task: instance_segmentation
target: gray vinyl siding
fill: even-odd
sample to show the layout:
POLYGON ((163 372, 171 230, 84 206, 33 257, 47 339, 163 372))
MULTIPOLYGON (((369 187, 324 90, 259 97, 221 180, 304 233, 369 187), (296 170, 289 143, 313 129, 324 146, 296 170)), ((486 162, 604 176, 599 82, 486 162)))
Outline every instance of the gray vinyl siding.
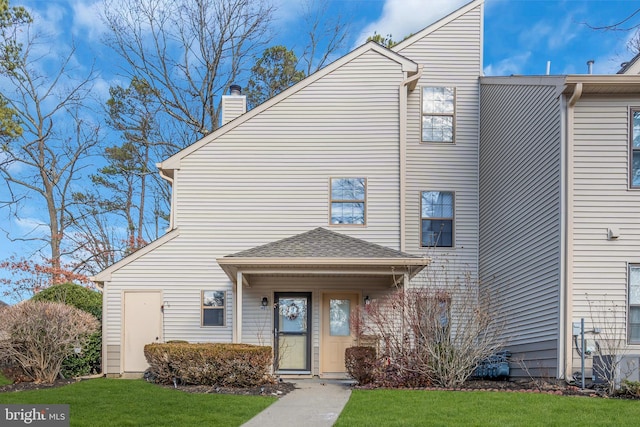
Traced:
MULTIPOLYGON (((595 326, 602 328, 604 323, 599 319, 603 300, 608 305, 608 320, 616 319, 610 323, 610 329, 614 328, 626 338, 627 276, 628 263, 640 263, 640 191, 628 189, 629 157, 629 107, 640 107, 640 98, 588 96, 584 95, 576 105, 574 117, 574 140, 573 144, 574 162, 573 197, 573 286, 572 293, 573 305, 572 322, 584 318, 588 328, 595 326), (620 230, 620 238, 608 241, 607 231, 610 226, 620 230)), ((630 350, 639 352, 640 346, 630 346, 630 350)))
POLYGON ((444 260, 457 271, 477 274, 478 226, 478 174, 479 88, 478 79, 481 72, 481 47, 482 7, 478 6, 456 19, 446 23, 424 37, 397 52, 424 66, 423 75, 419 80, 416 89, 409 94, 408 101, 407 133, 406 222, 406 251, 413 254, 427 254, 431 257, 444 260), (455 143, 421 143, 421 90, 422 86, 450 86, 456 88, 455 125, 455 143), (455 193, 454 247, 434 249, 421 247, 420 238, 420 200, 422 191, 450 191, 455 193))
MULTIPOLYGON (((563 82, 559 79, 488 79, 481 80, 480 205, 480 278, 483 287, 501 307, 501 313, 505 319, 505 335, 508 349, 514 353, 514 359, 522 359, 531 373, 538 375, 557 375, 560 317, 561 251, 561 114, 557 85, 563 82)), ((524 374, 517 366, 516 373, 524 374)))
POLYGON ((109 345, 106 347, 107 365, 103 369, 105 373, 119 374, 121 371, 120 367, 121 365, 120 353, 121 349, 120 345, 109 345))

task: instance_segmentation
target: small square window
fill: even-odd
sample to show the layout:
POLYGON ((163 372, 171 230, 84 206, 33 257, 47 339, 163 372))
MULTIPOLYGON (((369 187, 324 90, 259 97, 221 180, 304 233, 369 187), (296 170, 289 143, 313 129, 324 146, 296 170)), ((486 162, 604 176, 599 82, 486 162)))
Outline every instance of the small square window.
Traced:
POLYGON ((330 207, 330 223, 336 225, 343 224, 365 225, 366 195, 366 182, 365 178, 332 178, 330 184, 331 188, 330 207))
POLYGON ((422 142, 454 142, 454 137, 455 96, 455 88, 451 87, 423 87, 422 92, 422 142))
POLYGON ((202 291, 202 326, 225 326, 225 291, 202 291))
POLYGON ((426 191, 421 193, 421 247, 453 247, 454 225, 454 197, 453 192, 426 191))

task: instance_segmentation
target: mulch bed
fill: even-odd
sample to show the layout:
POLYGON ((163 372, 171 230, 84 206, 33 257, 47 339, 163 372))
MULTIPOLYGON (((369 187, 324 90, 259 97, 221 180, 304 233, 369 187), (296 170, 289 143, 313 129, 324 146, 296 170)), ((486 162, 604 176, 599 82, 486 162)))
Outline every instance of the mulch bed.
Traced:
MULTIPOLYGON (((578 387, 568 384, 561 380, 544 379, 520 379, 516 378, 505 380, 488 380, 472 379, 466 382, 463 387, 454 389, 471 391, 475 390, 488 391, 516 392, 543 393, 561 395, 607 397, 602 389, 590 389, 582 390, 578 387)), ((278 381, 279 382, 268 383, 255 387, 240 388, 194 385, 158 385, 165 388, 174 388, 189 393, 200 393, 267 396, 281 397, 294 390, 296 385, 288 382, 278 381)), ((27 381, 23 378, 18 377, 18 382, 0 387, 0 393, 7 392, 53 388, 81 381, 78 379, 59 379, 52 384, 36 383, 27 381)), ((14 373, 5 369, 4 374, 9 378, 15 378, 14 373)), ((362 386, 354 385, 354 389, 371 389, 376 387, 370 386, 362 386)), ((426 390, 444 390, 438 386, 431 388, 420 388, 426 390)))
POLYGON ((281 397, 294 390, 295 388, 294 384, 286 382, 277 382, 273 383, 269 383, 254 387, 239 388, 210 386, 194 385, 178 385, 174 387, 173 385, 161 385, 165 388, 174 388, 185 392, 192 393, 230 394, 237 395, 256 395, 281 397))
MULTIPOLYGON (((420 390, 441 390, 464 391, 485 391, 508 392, 541 393, 558 395, 577 396, 607 397, 602 389, 588 389, 582 390, 578 387, 566 383, 562 380, 546 379, 527 379, 513 378, 505 380, 493 380, 471 379, 465 382, 463 386, 456 388, 448 389, 440 387, 428 387, 416 388, 420 390)), ((374 386, 354 386, 354 388, 361 389, 368 389, 377 388, 374 386)))

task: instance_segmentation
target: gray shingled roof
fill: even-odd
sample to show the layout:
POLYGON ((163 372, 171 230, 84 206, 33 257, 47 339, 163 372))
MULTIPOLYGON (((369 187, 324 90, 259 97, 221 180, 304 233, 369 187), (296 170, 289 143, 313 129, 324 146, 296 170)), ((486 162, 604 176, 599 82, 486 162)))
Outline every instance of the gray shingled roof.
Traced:
POLYGON ((638 53, 629 61, 621 64, 621 68, 617 71, 617 74, 625 74, 628 69, 636 62, 640 59, 640 53, 638 53))
POLYGON ((363 240, 338 233, 320 227, 310 231, 233 254, 226 257, 261 258, 375 258, 379 259, 422 258, 420 257, 368 242, 363 240))

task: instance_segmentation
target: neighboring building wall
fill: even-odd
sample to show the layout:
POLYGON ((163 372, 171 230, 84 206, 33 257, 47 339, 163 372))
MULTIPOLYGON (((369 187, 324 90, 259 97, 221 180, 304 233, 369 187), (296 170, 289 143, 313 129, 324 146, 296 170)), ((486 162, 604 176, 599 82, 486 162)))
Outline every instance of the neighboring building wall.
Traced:
MULTIPOLYGON (((569 320, 578 322, 585 317, 586 329, 596 328, 609 329, 596 336, 588 334, 586 338, 600 340, 615 330, 626 340, 627 300, 627 269, 629 263, 640 263, 640 190, 630 190, 628 185, 629 139, 629 107, 640 107, 640 98, 591 96, 584 95, 575 106, 573 151, 574 167, 573 192, 573 287, 572 291, 573 311, 569 320), (611 226, 620 230, 620 238, 608 240, 608 230, 611 226)), ((579 355, 573 351, 573 372, 580 369, 579 355)), ((640 354, 640 346, 628 346, 626 351, 631 354, 640 354)))
POLYGON ((425 67, 415 90, 408 96, 407 139, 406 230, 406 252, 419 255, 426 254, 436 260, 435 264, 445 263, 460 272, 470 272, 474 277, 477 273, 478 229, 478 174, 479 90, 478 79, 481 74, 482 65, 482 5, 478 4, 465 14, 437 28, 422 38, 410 44, 402 43, 394 50, 425 67), (422 191, 455 191, 454 248, 421 248, 420 235, 420 200, 422 191), (455 143, 421 142, 421 86, 447 86, 456 88, 455 143))
MULTIPOLYGON (((184 158, 175 174, 175 219, 180 235, 113 273, 112 280, 106 284, 107 298, 106 338, 108 355, 112 355, 121 343, 121 307, 123 290, 144 289, 162 289, 165 301, 164 324, 164 340, 181 339, 195 342, 218 341, 230 342, 232 338, 232 284, 216 262, 217 258, 322 226, 399 250, 399 86, 404 76, 399 64, 373 51, 368 52, 302 89, 184 158), (329 226, 329 181, 330 177, 363 177, 367 179, 366 226, 329 226), (226 327, 200 327, 201 295, 202 290, 227 290, 226 327)), ((107 364, 112 370, 119 366, 119 361, 110 359, 107 364)))
POLYGON ((558 98, 563 80, 559 78, 513 78, 482 78, 481 83, 480 202, 480 276, 482 285, 494 301, 501 305, 505 321, 506 348, 513 353, 512 372, 517 375, 557 376, 560 316, 561 256, 561 106, 558 98))

